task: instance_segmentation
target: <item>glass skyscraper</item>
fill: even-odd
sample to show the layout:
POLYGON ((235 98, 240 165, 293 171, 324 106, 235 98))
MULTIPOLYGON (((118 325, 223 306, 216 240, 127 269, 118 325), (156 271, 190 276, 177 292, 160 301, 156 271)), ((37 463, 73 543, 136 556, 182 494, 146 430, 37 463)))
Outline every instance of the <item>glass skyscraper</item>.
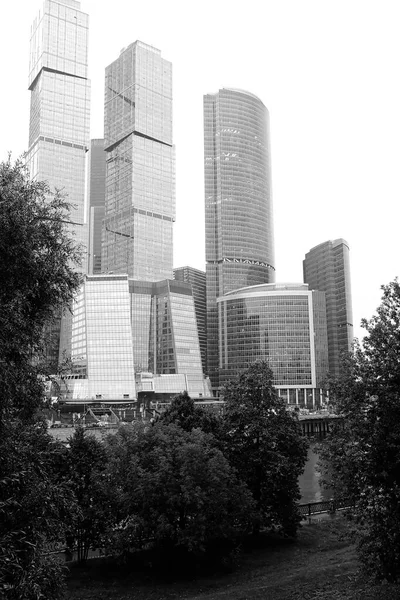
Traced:
POLYGON ((325 293, 318 291, 309 291, 307 284, 289 284, 285 283, 253 286, 231 292, 217 299, 221 334, 220 341, 220 382, 221 386, 257 360, 267 361, 273 372, 273 383, 287 403, 311 407, 321 403, 321 384, 327 374, 328 366, 328 344, 327 337, 325 293))
MULTIPOLYGON (((43 7, 33 24, 31 30, 29 78, 29 89, 31 93, 29 144, 27 159, 31 177, 48 182, 51 188, 62 189, 71 205, 71 220, 75 223, 72 227, 75 240, 87 248, 87 230, 85 224, 84 204, 85 190, 85 157, 89 140, 90 96, 90 84, 87 73, 88 41, 88 15, 80 11, 80 2, 73 0, 45 0, 43 7)), ((81 268, 82 272, 86 272, 86 256, 81 268)))
MULTIPOLYGON (((73 313, 73 368, 68 381, 67 401, 72 403, 101 401, 109 404, 127 402, 140 395, 139 402, 165 395, 169 397, 184 390, 197 399, 210 394, 208 382, 203 375, 192 288, 189 283, 173 280, 172 258, 173 244, 172 231, 175 214, 174 148, 172 144, 172 89, 171 64, 160 57, 160 50, 136 41, 121 52, 120 57, 106 69, 105 118, 105 197, 101 247, 101 275, 87 275, 73 313)), ((92 142, 89 181, 92 190, 92 176, 96 161, 92 142)))
POLYGON ((204 96, 204 154, 205 188, 206 255, 207 307, 207 349, 208 371, 214 389, 218 388, 218 355, 219 335, 217 307, 217 298, 240 287, 275 282, 275 274, 269 128, 269 112, 259 98, 245 91, 230 89, 222 89, 217 93, 204 96))
MULTIPOLYGON (((88 15, 80 11, 80 2, 73 0, 45 0, 42 7, 31 28, 29 78, 29 89, 31 93, 29 143, 27 162, 31 177, 48 182, 51 188, 62 190, 71 206, 71 220, 73 224, 69 226, 76 242, 84 249, 82 265, 75 268, 84 273, 87 267, 87 229, 84 211, 85 185, 85 159, 89 138, 90 96, 90 84, 87 71, 88 43, 88 15)), ((58 362, 64 350, 69 354, 71 338, 71 319, 68 309, 62 319, 49 328, 48 335, 53 341, 47 349, 47 359, 51 362, 58 362)))
POLYGON ((331 374, 336 376, 340 374, 340 358, 342 353, 351 351, 353 339, 353 324, 350 267, 349 254, 349 244, 342 238, 322 243, 312 249, 307 253, 303 262, 303 268, 304 282, 309 284, 310 288, 326 292, 328 340, 329 362, 329 370, 331 374))
POLYGON ((102 234, 102 272, 126 273, 135 280, 154 281, 171 278, 173 274, 173 223, 175 219, 175 163, 172 139, 172 64, 162 58, 160 51, 137 40, 121 52, 117 60, 107 67, 105 83, 105 126, 106 184, 105 215, 102 234))

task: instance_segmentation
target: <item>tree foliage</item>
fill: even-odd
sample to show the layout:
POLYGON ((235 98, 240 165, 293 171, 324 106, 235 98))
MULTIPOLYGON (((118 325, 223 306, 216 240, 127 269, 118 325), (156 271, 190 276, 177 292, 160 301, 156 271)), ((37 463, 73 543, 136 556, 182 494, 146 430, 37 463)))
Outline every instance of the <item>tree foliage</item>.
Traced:
POLYGON ((79 276, 73 268, 80 259, 80 250, 65 228, 69 218, 69 205, 61 191, 51 191, 47 183, 30 180, 23 164, 19 161, 13 164, 9 160, 0 164, 0 344, 0 425, 4 417, 19 415, 25 420, 32 418, 41 400, 43 391, 38 376, 39 370, 32 362, 33 353, 38 356, 43 346, 44 326, 71 300, 79 282, 79 276))
POLYGON ((87 433, 82 427, 78 427, 69 441, 69 450, 65 454, 64 473, 62 479, 69 484, 74 494, 77 505, 77 513, 68 519, 70 545, 76 546, 78 563, 86 562, 90 548, 98 547, 102 542, 102 537, 107 527, 107 521, 109 517, 107 513, 107 497, 105 489, 104 472, 106 468, 107 458, 104 444, 92 435, 87 433))
POLYGON ((110 545, 122 554, 150 543, 164 552, 164 558, 168 560, 168 552, 182 549, 189 553, 202 553, 212 540, 233 539, 248 528, 252 513, 252 499, 245 485, 240 482, 224 456, 213 444, 208 435, 197 428, 189 432, 173 424, 159 422, 149 428, 139 424, 134 427, 125 427, 108 440, 109 451, 108 474, 110 487, 114 495, 114 512, 119 518, 110 536, 110 545))
POLYGON ((66 485, 56 483, 54 476, 57 448, 35 417, 44 397, 44 373, 40 367, 40 355, 44 342, 44 328, 72 298, 80 279, 74 268, 80 257, 80 251, 66 229, 69 218, 69 206, 61 191, 52 192, 46 183, 30 180, 21 160, 13 164, 8 160, 0 164, 0 425, 0 566, 3 596, 15 599, 58 598, 63 583, 60 567, 46 556, 46 544, 62 535, 66 515, 74 505, 73 496, 66 485))
POLYGON ((57 598, 62 596, 63 570, 51 557, 47 552, 49 543, 58 541, 63 538, 65 517, 74 505, 74 499, 70 487, 64 484, 56 484, 53 467, 58 453, 63 451, 40 426, 29 426, 19 423, 10 423, 3 431, 1 442, 0 485, 0 597, 15 600, 29 600, 57 598))
POLYGON ((210 433, 219 438, 221 422, 216 415, 200 407, 196 406, 194 401, 186 391, 173 398, 171 404, 159 419, 164 423, 169 424, 173 423, 187 431, 198 428, 206 433, 210 433))
POLYGON ((361 323, 368 333, 361 343, 357 342, 353 354, 348 356, 343 365, 343 373, 339 379, 330 381, 330 394, 338 412, 344 417, 342 423, 335 428, 327 443, 319 447, 325 483, 334 489, 336 495, 350 498, 356 505, 354 512, 358 524, 360 556, 369 572, 380 578, 398 580, 400 573, 400 287, 397 279, 382 288, 383 292, 382 301, 375 315, 368 321, 364 319, 361 323))
POLYGON ((307 452, 307 441, 301 436, 296 415, 288 412, 272 383, 272 372, 267 363, 258 361, 252 365, 238 377, 227 384, 223 391, 223 397, 226 402, 224 417, 225 452, 232 466, 236 468, 240 477, 247 485, 252 493, 258 509, 259 524, 268 528, 274 527, 289 535, 295 535, 300 519, 296 503, 300 498, 298 479, 304 468, 307 452))

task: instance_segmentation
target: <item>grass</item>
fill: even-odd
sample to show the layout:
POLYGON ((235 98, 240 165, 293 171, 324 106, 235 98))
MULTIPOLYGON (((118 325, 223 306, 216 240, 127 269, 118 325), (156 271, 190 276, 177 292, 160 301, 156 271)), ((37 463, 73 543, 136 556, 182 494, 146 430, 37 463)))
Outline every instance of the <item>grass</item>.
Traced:
POLYGON ((262 538, 259 544, 244 548, 238 568, 232 573, 201 574, 194 578, 157 577, 149 571, 135 572, 123 571, 111 563, 91 561, 86 568, 72 567, 68 579, 68 600, 276 600, 398 600, 400 596, 400 586, 374 584, 361 575, 349 524, 341 514, 315 521, 302 527, 296 541, 279 538, 262 538))

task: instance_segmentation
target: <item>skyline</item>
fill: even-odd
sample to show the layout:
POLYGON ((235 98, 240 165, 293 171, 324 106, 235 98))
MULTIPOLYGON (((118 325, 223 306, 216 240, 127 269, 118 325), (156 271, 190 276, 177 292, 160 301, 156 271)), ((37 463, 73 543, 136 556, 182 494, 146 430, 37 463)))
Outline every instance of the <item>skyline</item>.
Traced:
MULTIPOLYGON (((277 282, 302 283, 302 260, 311 248, 330 239, 344 238, 349 244, 355 336, 361 336, 360 320, 374 315, 381 298, 380 285, 389 283, 398 273, 397 219, 399 215, 400 115, 400 87, 395 75, 399 67, 400 47, 397 26, 400 10, 395 2, 382 2, 378 13, 373 3, 339 2, 333 4, 307 1, 301 4, 265 2, 262 14, 258 3, 249 1, 245 15, 238 3, 221 0, 216 6, 207 0, 192 11, 192 21, 177 0, 166 4, 158 1, 132 8, 121 0, 115 0, 112 5, 91 0, 81 0, 81 9, 89 14, 89 77, 92 83, 92 101, 91 138, 103 138, 104 75, 106 66, 116 58, 122 48, 137 40, 156 47, 173 66, 174 142, 176 149, 177 218, 174 230, 174 269, 186 265, 205 270, 204 229, 203 96, 227 87, 243 89, 258 96, 270 112, 272 172, 277 282)), ((4 10, 4 21, 8 26, 0 41, 4 82, 8 84, 0 100, 1 160, 11 151, 14 159, 28 149, 29 105, 28 79, 30 26, 42 3, 24 0, 17 4, 8 3, 4 10)))

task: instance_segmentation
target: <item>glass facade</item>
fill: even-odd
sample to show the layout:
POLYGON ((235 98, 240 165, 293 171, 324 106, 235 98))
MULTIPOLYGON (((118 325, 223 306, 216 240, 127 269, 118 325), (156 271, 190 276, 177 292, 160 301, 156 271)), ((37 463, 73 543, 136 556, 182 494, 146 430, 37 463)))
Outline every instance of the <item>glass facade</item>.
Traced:
POLYGON ((269 131, 269 113, 263 103, 254 95, 240 90, 222 89, 217 94, 204 96, 204 145, 206 246, 207 307, 207 350, 208 372, 214 388, 218 388, 218 327, 217 298, 239 287, 275 282, 275 272, 269 131))
MULTIPOLYGON (((71 234, 85 251, 88 234, 84 208, 85 198, 85 156, 89 139, 90 83, 87 76, 88 15, 80 11, 80 2, 73 0, 45 0, 42 9, 34 21, 31 29, 29 79, 29 89, 31 93, 29 135, 29 146, 26 159, 31 177, 48 182, 51 188, 63 190, 71 206, 71 234)), ((55 341, 47 350, 48 363, 56 363, 63 358, 64 350, 69 356, 71 349, 71 317, 69 311, 65 311, 61 320, 57 320, 48 334, 55 341)), ((87 266, 86 251, 81 266, 76 266, 78 271, 85 273, 87 266)))
POLYGON ((304 280, 312 289, 324 291, 326 295, 326 302, 328 337, 329 365, 329 372, 336 376, 340 374, 340 357, 343 352, 350 352, 353 340, 353 324, 349 253, 349 247, 346 241, 342 239, 328 241, 313 248, 307 253, 303 262, 303 270, 304 280))
POLYGON ((80 293, 74 301, 72 330, 71 355, 74 368, 69 383, 73 400, 98 401, 131 401, 136 399, 135 377, 133 353, 128 280, 126 276, 110 275, 95 277, 87 277, 80 293))
POLYGON ((90 145, 88 156, 87 191, 88 207, 88 215, 87 219, 89 230, 88 255, 88 274, 97 274, 102 272, 101 265, 101 247, 102 221, 104 217, 105 193, 105 162, 104 139, 92 139, 90 145))
POLYGON ((186 378, 188 391, 195 397, 204 394, 204 380, 201 362, 200 348, 196 320, 194 302, 190 284, 172 280, 166 280, 154 283, 130 280, 132 333, 136 372, 150 372, 156 375, 184 374, 186 378))
POLYGON ((80 292, 74 302, 72 322, 72 354, 73 370, 68 379, 69 390, 67 401, 107 402, 130 401, 136 397, 136 390, 169 393, 178 393, 185 390, 194 398, 209 396, 208 384, 203 375, 192 291, 189 284, 168 280, 155 283, 133 281, 124 275, 109 275, 87 276, 80 292))
POLYGON ((257 360, 267 361, 274 374, 274 385, 279 388, 290 389, 309 389, 318 388, 327 373, 328 365, 325 296, 323 292, 309 291, 307 285, 291 284, 270 284, 255 286, 234 291, 218 299, 220 342, 219 364, 221 385, 236 376, 244 369, 257 360))
POLYGON ((170 63, 162 58, 159 50, 137 41, 121 51, 119 58, 106 68, 105 95, 106 202, 102 238, 102 271, 124 272, 136 280, 153 281, 172 278, 173 244, 173 223, 175 219, 175 160, 172 139, 172 68, 170 63))
POLYGON ((190 284, 192 288, 195 310, 200 347, 203 370, 205 374, 207 370, 207 342, 206 319, 206 272, 187 266, 179 268, 174 269, 174 279, 180 281, 184 281, 190 284))
MULTIPOLYGON (((31 32, 29 78, 29 88, 31 92, 29 139, 29 147, 27 161, 31 177, 47 181, 52 188, 63 189, 72 205, 71 219, 75 224, 71 226, 75 239, 87 248, 87 230, 84 211, 85 183, 85 155, 89 140, 90 96, 90 83, 87 77, 87 67, 88 15, 80 11, 80 2, 69 0, 45 0, 42 10, 32 25, 31 32)), ((80 270, 86 273, 86 256, 80 270)))

